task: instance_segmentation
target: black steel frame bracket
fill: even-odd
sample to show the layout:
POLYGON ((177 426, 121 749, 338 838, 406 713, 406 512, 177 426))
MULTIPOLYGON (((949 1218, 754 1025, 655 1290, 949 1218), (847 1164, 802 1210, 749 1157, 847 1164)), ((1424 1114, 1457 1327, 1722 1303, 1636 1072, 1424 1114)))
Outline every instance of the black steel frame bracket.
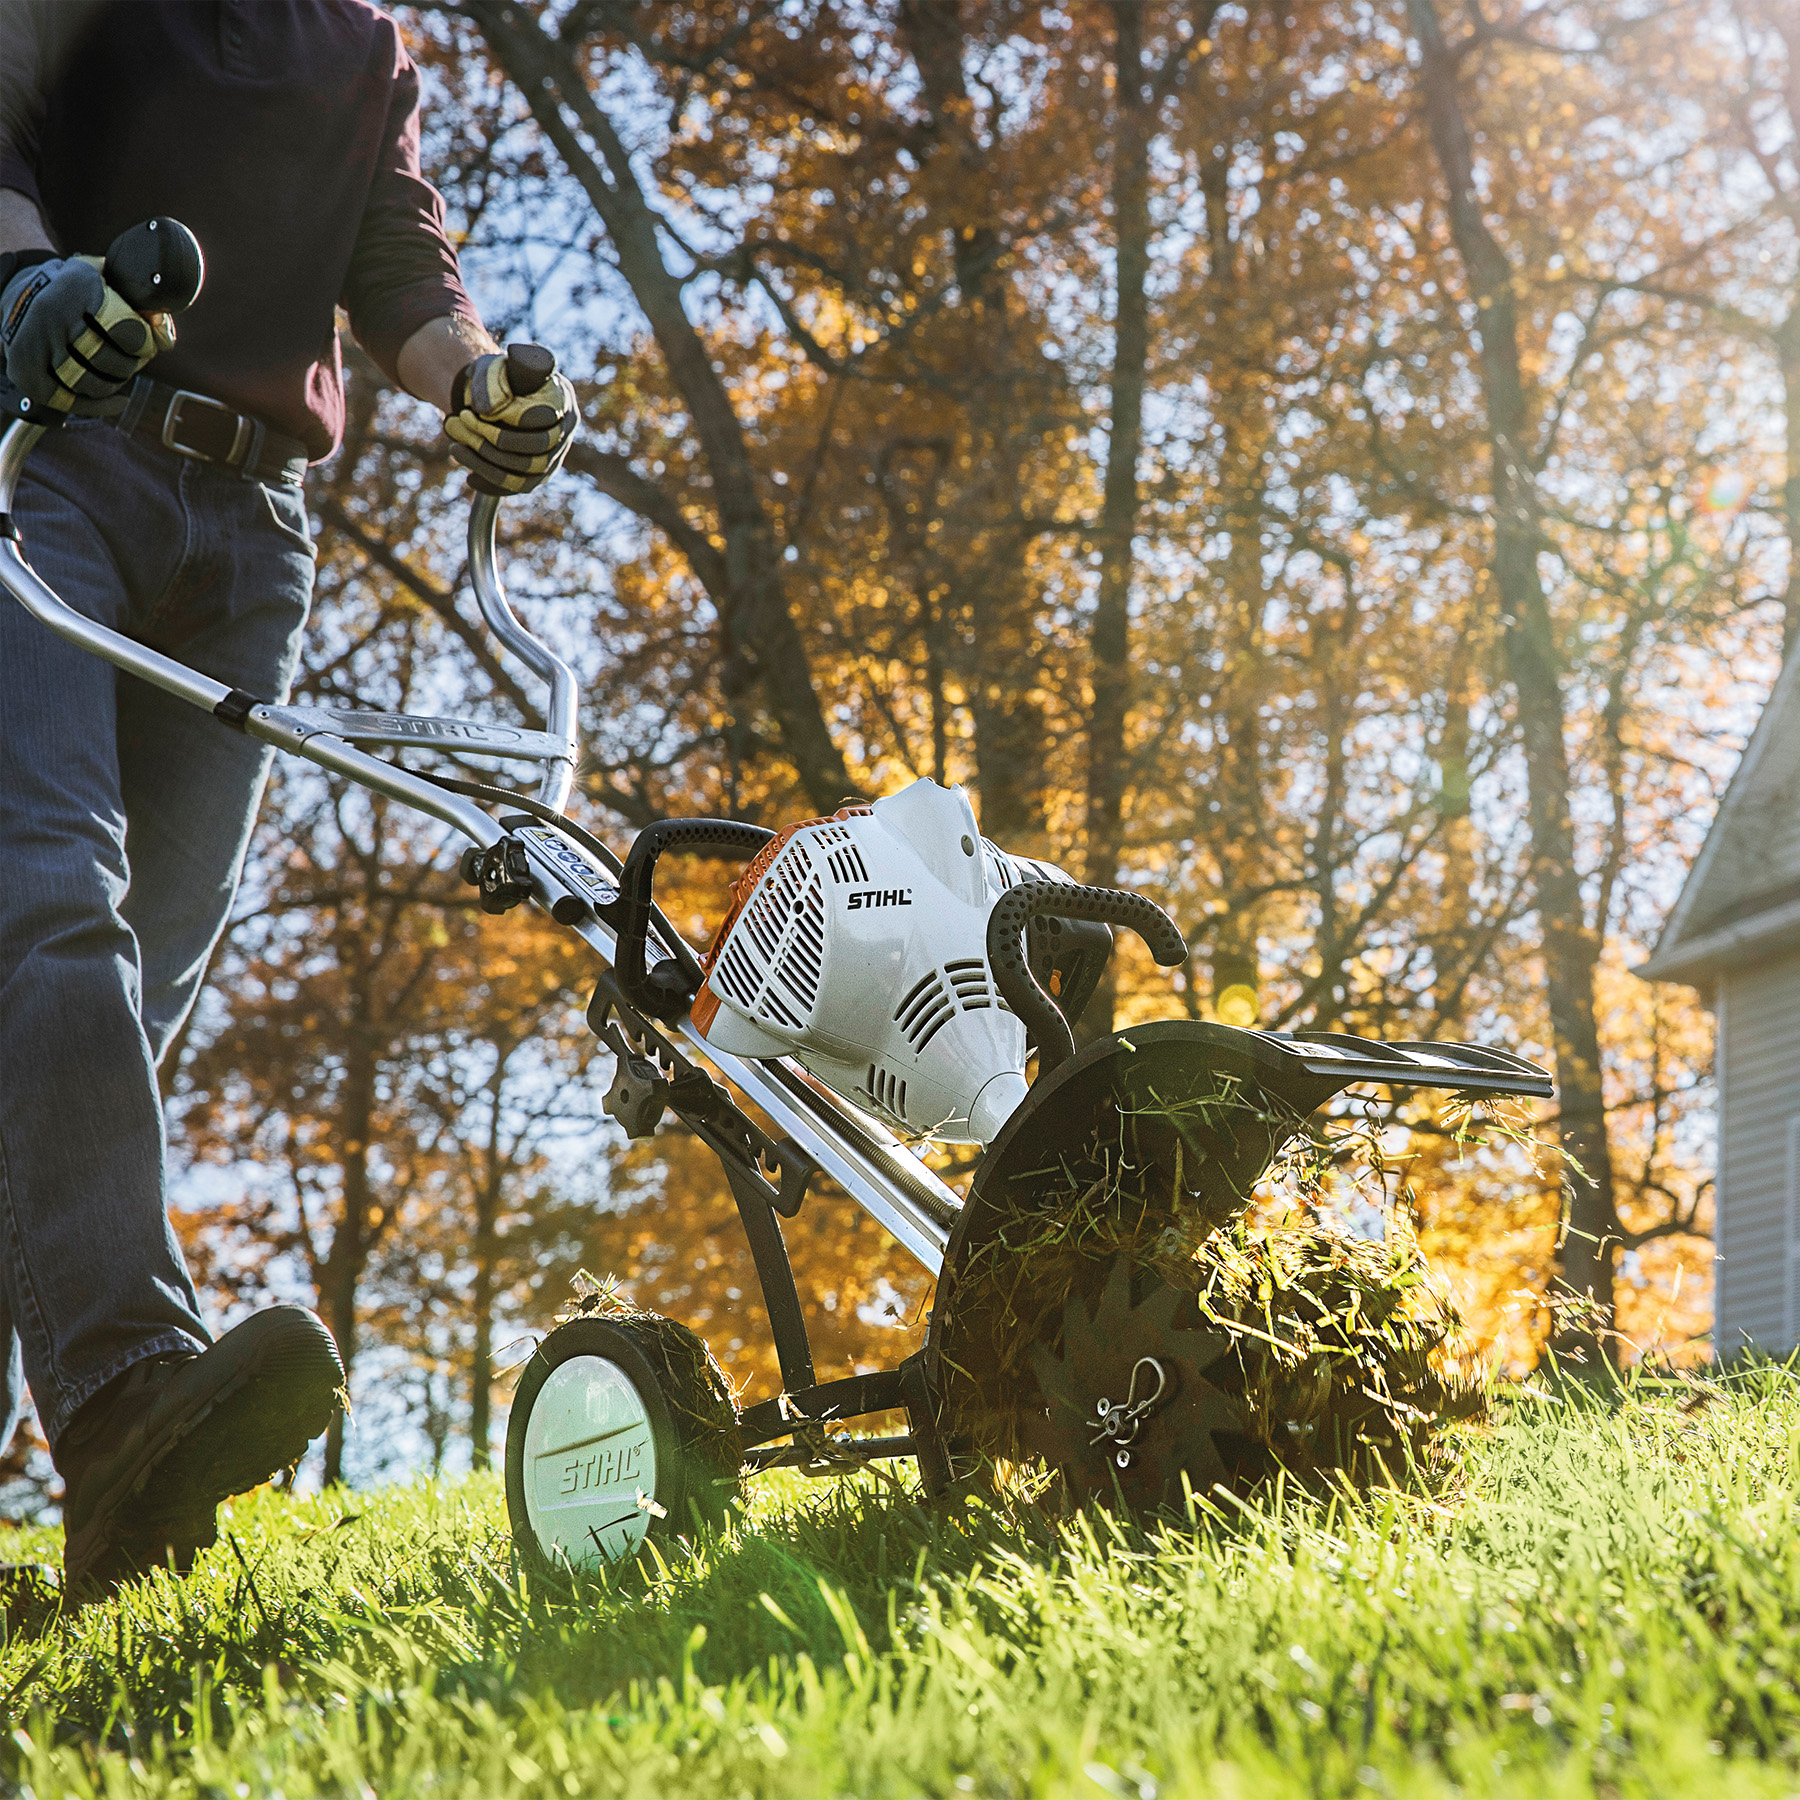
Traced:
POLYGON ((599 978, 587 1012, 588 1024, 652 1096, 637 1122, 665 1109, 673 1112, 720 1160, 736 1202, 761 1288, 785 1388, 793 1393, 814 1387, 815 1376, 805 1316, 778 1220, 798 1215, 818 1165, 793 1139, 774 1139, 736 1106, 724 1088, 678 1050, 628 1002, 610 971, 599 978))
POLYGON ((719 1154, 737 1205, 756 1271, 777 1352, 784 1389, 791 1393, 813 1388, 816 1381, 806 1320, 768 1183, 754 1166, 748 1166, 705 1126, 695 1126, 696 1133, 719 1154))
POLYGON ((837 1424, 906 1405, 900 1368, 857 1374, 796 1391, 791 1390, 749 1408, 740 1416, 740 1430, 746 1448, 753 1448, 796 1431, 809 1424, 837 1424))

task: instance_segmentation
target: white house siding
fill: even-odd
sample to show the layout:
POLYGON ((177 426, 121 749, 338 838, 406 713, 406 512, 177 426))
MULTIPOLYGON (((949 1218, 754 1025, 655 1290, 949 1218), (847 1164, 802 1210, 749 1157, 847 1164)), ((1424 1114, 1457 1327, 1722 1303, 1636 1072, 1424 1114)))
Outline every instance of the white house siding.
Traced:
POLYGON ((1750 1342, 1773 1352, 1793 1347, 1796 1336, 1796 1184, 1800 1136, 1800 952, 1775 961, 1727 972, 1720 978, 1718 1072, 1721 1099, 1717 1207, 1719 1225, 1715 1331, 1718 1353, 1728 1356, 1750 1342))

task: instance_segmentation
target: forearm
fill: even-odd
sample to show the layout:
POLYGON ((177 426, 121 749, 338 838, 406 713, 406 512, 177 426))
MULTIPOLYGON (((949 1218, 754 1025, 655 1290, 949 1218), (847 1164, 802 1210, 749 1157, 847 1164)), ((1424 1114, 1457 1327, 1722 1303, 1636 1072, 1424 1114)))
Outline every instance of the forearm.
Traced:
POLYGON ((0 253, 23 250, 52 250, 56 248, 46 230, 36 205, 28 196, 10 188, 0 188, 0 253))
POLYGON ((462 316, 452 315, 433 318, 411 335, 401 347, 395 366, 404 389, 446 413, 450 411, 453 379, 474 357, 500 348, 482 326, 462 316))

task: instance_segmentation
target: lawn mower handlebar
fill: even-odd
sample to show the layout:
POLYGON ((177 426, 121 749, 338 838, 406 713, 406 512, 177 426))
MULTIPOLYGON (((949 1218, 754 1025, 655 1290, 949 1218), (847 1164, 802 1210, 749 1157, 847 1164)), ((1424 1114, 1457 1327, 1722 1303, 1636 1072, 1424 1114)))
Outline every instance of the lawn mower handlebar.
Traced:
MULTIPOLYGON (((60 418, 25 414, 26 401, 5 390, 5 428, 0 433, 0 586, 61 637, 241 730, 283 746, 454 825, 480 847, 491 843, 500 832, 483 811, 403 769, 371 757, 316 727, 295 731, 287 709, 263 703, 81 614, 61 599, 29 566, 12 512, 13 495, 30 449, 60 418)), ((478 492, 472 496, 468 527, 468 558, 471 581, 483 619, 496 639, 548 685, 547 734, 559 741, 544 763, 538 800, 560 813, 569 801, 578 754, 579 693, 570 667, 522 625, 512 610, 497 570, 496 542, 499 496, 478 492)), ((103 260, 102 277, 128 304, 140 312, 178 313, 193 303, 205 280, 204 256, 194 235, 178 221, 162 216, 133 225, 113 239, 103 260)), ((508 376, 522 392, 541 384, 555 364, 549 351, 519 344, 508 351, 508 376)))
MULTIPOLYGON (((74 611, 37 576, 25 559, 10 506, 26 457, 44 430, 62 423, 56 415, 27 410, 31 404, 0 380, 0 416, 7 421, 0 435, 0 586, 62 637, 228 723, 294 750, 318 728, 296 739, 267 715, 284 710, 243 694, 74 611)), ((579 691, 571 668, 519 622, 499 578, 495 545, 500 496, 476 490, 471 499, 467 544, 470 579, 483 620, 498 642, 548 686, 546 733, 557 742, 544 757, 538 800, 559 813, 567 806, 578 756, 579 691)), ((129 227, 111 242, 103 259, 102 276, 127 304, 141 312, 176 313, 193 304, 205 280, 204 257, 195 235, 177 220, 160 216, 129 227)), ((497 835, 485 814, 431 791, 429 784, 377 762, 353 750, 331 752, 340 771, 454 823, 483 847, 497 835)), ((554 354, 540 346, 518 343, 506 351, 507 372, 516 392, 532 392, 555 370, 554 354)), ((328 745, 316 743, 302 753, 319 762, 328 745)), ((429 732, 414 732, 415 741, 426 741, 429 732)))
POLYGON ((500 496, 476 489, 472 494, 468 525, 467 548, 470 579, 483 620, 498 641, 550 687, 545 728, 568 747, 565 759, 546 765, 538 799, 560 813, 567 805, 579 752, 577 736, 579 693, 573 672, 566 663, 523 626, 513 611, 497 571, 496 538, 500 496))

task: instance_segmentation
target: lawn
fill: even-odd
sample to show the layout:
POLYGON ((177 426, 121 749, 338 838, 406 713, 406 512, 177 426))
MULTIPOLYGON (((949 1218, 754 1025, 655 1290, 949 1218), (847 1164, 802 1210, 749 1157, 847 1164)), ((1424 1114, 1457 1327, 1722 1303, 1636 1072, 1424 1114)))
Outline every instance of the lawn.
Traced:
MULTIPOLYGON (((932 1505, 897 1477, 765 1481, 740 1531, 566 1592, 514 1576, 498 1483, 487 1479, 294 1501, 264 1493, 229 1510, 229 1534, 186 1581, 160 1576, 71 1622, 20 1629, 0 1652, 1 1782, 33 1795, 625 1795, 670 1800, 748 1795, 1132 1797, 1426 1795, 1800 1797, 1800 1379, 1764 1365, 1711 1384, 1640 1384, 1602 1400, 1515 1392, 1469 1449, 1464 1491, 1438 1502, 1390 1495, 1354 1503, 1272 1494, 1264 1505, 1139 1526, 963 1496, 932 1505)), ((0 1534, 0 1551, 55 1556, 55 1533, 0 1534)))

